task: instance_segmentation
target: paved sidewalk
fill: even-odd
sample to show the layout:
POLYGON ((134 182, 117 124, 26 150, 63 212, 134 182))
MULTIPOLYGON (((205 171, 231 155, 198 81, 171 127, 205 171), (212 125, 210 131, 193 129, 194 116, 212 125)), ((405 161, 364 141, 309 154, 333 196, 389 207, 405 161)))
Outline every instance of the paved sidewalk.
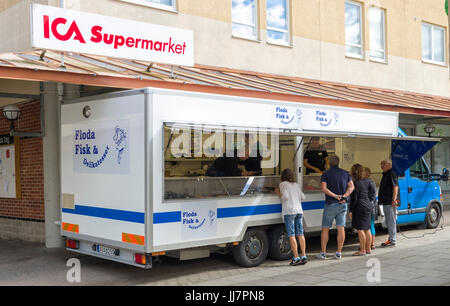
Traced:
MULTIPOLYGON (((17 241, 0 240, 0 285, 42 285, 46 286, 99 285, 117 286, 130 285, 161 286, 186 286, 190 285, 205 286, 257 286, 271 285, 275 286, 330 285, 369 285, 450 285, 450 211, 446 210, 444 214, 446 227, 432 235, 427 235, 423 238, 409 239, 399 235, 399 247, 387 249, 377 248, 372 255, 363 257, 352 257, 351 255, 358 247, 357 237, 348 235, 344 248, 344 258, 340 261, 333 259, 323 261, 314 258, 320 248, 320 241, 319 237, 307 238, 309 262, 306 266, 290 267, 288 261, 278 261, 268 260, 260 266, 252 268, 244 268, 237 265, 230 255, 214 254, 209 258, 181 262, 176 259, 164 257, 162 262, 155 263, 152 269, 146 270, 102 259, 70 252, 60 249, 46 249, 44 245, 17 241), (68 266, 67 261, 72 258, 78 258, 81 263, 81 283, 70 283, 67 279, 68 266), (369 282, 367 277, 369 270, 373 271, 373 266, 367 266, 369 259, 380 265, 380 282, 369 282)), ((407 237, 416 237, 435 231, 409 226, 401 229, 407 237)), ((378 245, 387 239, 387 232, 378 229, 376 241, 378 245)), ((336 236, 330 235, 329 249, 330 255, 335 249, 336 236)), ((378 275, 369 273, 373 277, 378 275)))
MULTIPOLYGON (((362 257, 351 256, 358 244, 353 244, 344 248, 343 259, 339 260, 334 259, 322 260, 313 258, 315 254, 308 254, 310 262, 304 266, 289 267, 288 262, 267 262, 259 267, 243 270, 235 275, 202 282, 191 282, 190 285, 211 286, 262 286, 267 285, 276 286, 364 286, 382 285, 397 286, 450 285, 450 228, 445 228, 431 235, 426 235, 422 238, 408 239, 399 235, 399 246, 392 248, 377 248, 369 255, 362 257), (374 273, 374 263, 380 267, 379 274, 374 273), (372 282, 368 281, 368 273, 372 282)), ((408 230, 403 234, 408 237, 421 236, 425 233, 432 233, 434 230, 408 230)), ((385 238, 385 234, 377 238, 377 245, 385 238)))

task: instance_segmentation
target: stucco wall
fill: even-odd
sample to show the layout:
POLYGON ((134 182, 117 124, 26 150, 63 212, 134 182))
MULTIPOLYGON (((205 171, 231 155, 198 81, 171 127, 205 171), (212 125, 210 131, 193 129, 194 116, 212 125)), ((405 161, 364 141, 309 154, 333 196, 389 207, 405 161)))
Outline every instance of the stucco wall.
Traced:
MULTIPOLYGON (((369 33, 367 17, 368 8, 373 5, 386 9, 387 47, 387 63, 370 62, 367 55, 363 60, 345 57, 345 23, 344 0, 291 0, 291 21, 292 47, 284 47, 267 43, 266 35, 265 0, 259 0, 259 41, 252 41, 235 38, 231 36, 231 0, 178 0, 176 13, 116 0, 66 0, 66 8, 193 30, 195 39, 195 63, 199 64, 332 81, 387 88, 439 95, 449 96, 450 90, 449 71, 447 66, 434 65, 422 62, 421 23, 424 21, 448 28, 448 21, 442 0, 364 0, 363 25, 364 48, 367 53, 369 49, 369 33)), ((16 25, 10 29, 18 35, 11 35, 2 31, 0 35, 0 52, 24 50, 29 42, 29 22, 17 22, 16 14, 28 15, 29 0, 15 1, 11 0, 6 2, 14 5, 0 14, 0 28, 8 20, 16 25)), ((59 6, 59 0, 36 1, 59 6)), ((1 9, 7 8, 4 4, 1 9)))

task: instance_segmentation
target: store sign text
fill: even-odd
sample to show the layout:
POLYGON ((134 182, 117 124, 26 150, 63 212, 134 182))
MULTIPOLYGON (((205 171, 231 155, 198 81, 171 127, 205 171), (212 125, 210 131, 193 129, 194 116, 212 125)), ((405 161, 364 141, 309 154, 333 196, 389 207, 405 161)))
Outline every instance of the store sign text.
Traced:
MULTIPOLYGON (((125 37, 121 35, 102 33, 103 27, 96 25, 91 28, 91 36, 90 41, 94 43, 103 43, 109 45, 113 45, 115 50, 120 47, 137 48, 156 51, 180 54, 185 54, 186 48, 186 41, 182 44, 176 44, 172 42, 172 37, 170 37, 168 42, 154 41, 141 38, 129 37, 125 37)), ((55 18, 52 22, 49 16, 45 15, 43 16, 44 34, 44 38, 51 39, 50 32, 56 40, 67 41, 72 38, 82 44, 86 44, 86 41, 78 26, 77 22, 74 19, 66 33, 60 33, 58 29, 58 25, 66 25, 68 21, 67 19, 61 17, 55 18)))
POLYGON ((67 52, 73 52, 136 60, 140 60, 187 66, 193 66, 194 43, 192 31, 158 25, 75 11, 36 4, 32 4, 32 47, 67 52))

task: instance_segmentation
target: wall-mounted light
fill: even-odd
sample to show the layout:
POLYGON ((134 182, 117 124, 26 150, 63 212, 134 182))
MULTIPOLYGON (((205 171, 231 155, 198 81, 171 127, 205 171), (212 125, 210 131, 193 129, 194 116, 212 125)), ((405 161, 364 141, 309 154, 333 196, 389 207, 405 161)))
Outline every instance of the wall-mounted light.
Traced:
POLYGON ((4 107, 3 108, 3 116, 11 122, 11 132, 14 132, 14 122, 19 119, 21 115, 21 111, 19 107, 16 105, 8 105, 4 107))
POLYGON ((428 123, 428 124, 425 125, 424 130, 428 135, 430 138, 432 133, 433 134, 435 132, 435 128, 433 124, 428 123))

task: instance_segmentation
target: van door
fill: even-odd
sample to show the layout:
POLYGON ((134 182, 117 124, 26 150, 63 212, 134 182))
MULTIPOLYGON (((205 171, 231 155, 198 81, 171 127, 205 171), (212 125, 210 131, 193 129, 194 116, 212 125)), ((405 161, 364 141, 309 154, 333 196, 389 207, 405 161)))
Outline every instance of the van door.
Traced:
POLYGON ((423 222, 425 218, 425 210, 428 204, 433 197, 433 192, 432 185, 429 181, 430 176, 430 172, 422 157, 410 167, 409 171, 405 171, 405 177, 407 181, 407 198, 409 213, 410 213, 408 222, 423 222))

